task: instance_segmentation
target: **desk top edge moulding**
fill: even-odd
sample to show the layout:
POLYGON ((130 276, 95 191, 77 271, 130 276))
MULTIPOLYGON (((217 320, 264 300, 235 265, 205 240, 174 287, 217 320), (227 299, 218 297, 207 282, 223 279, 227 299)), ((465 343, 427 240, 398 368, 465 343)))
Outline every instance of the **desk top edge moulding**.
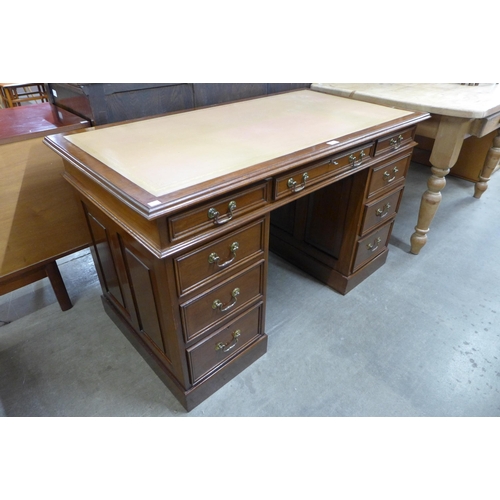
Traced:
POLYGON ((64 159, 64 178, 72 185, 81 208, 91 242, 90 248, 101 286, 104 310, 188 412, 267 352, 267 336, 265 329, 268 256, 270 249, 324 283, 335 292, 346 294, 386 263, 388 243, 400 203, 418 124, 429 118, 429 113, 395 109, 333 96, 310 90, 297 91, 122 123, 91 128, 87 132, 51 135, 43 141, 64 159))

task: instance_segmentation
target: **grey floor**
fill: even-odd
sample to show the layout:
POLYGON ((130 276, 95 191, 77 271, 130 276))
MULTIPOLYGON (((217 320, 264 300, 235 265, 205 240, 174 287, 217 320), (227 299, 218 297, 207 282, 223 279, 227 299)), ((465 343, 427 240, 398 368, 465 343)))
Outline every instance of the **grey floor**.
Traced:
POLYGON ((500 416, 500 173, 495 174, 481 200, 472 198, 473 184, 450 176, 427 243, 418 257, 409 253, 409 240, 430 169, 412 163, 398 219, 395 224, 387 264, 347 295, 343 297, 272 254, 269 269, 266 329, 269 336, 268 353, 191 412, 187 414, 106 315, 101 306, 99 285, 88 250, 59 261, 60 269, 75 306, 70 311, 61 312, 46 279, 0 298, 0 320, 7 323, 0 327, 0 414, 7 416, 171 416, 182 417, 225 416, 500 416))

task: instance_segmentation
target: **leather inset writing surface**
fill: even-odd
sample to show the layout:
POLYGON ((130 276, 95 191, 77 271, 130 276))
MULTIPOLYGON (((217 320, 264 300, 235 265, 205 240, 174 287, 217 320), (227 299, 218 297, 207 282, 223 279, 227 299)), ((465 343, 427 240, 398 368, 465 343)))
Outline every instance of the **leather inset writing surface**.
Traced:
POLYGON ((308 90, 304 90, 260 99, 234 103, 104 128, 91 130, 85 133, 66 136, 69 141, 134 183, 155 196, 160 196, 238 171, 242 169, 310 147, 411 114, 410 112, 340 98, 308 90))

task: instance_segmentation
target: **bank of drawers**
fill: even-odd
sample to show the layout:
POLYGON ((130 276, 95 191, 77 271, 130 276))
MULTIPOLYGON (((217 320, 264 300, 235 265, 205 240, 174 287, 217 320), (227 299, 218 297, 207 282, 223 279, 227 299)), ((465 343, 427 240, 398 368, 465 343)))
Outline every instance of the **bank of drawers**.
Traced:
POLYGON ((267 252, 267 228, 269 216, 267 216, 175 258, 174 265, 183 335, 186 346, 186 354, 192 384, 197 383, 224 363, 240 353, 263 333, 264 294, 267 252))
MULTIPOLYGON (((410 155, 406 155, 390 159, 382 164, 372 167, 369 174, 365 199, 355 255, 351 272, 355 272, 361 268, 383 252, 387 247, 395 217, 398 211, 404 188, 404 183, 410 160, 410 155)), ((408 138, 411 140, 412 134, 408 138)))

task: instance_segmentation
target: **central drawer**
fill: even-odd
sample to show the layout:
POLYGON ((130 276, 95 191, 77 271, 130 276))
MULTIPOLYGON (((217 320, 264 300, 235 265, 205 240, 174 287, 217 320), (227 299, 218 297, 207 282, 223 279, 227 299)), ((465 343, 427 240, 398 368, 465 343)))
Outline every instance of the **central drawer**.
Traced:
POLYGON ((181 317, 183 325, 183 330, 186 342, 205 333, 217 324, 224 321, 233 316, 251 303, 264 298, 264 276, 265 262, 261 261, 257 264, 234 276, 208 291, 181 305, 181 317))
POLYGON ((275 179, 274 192, 274 198, 278 199, 298 193, 328 178, 350 169, 358 167, 372 159, 371 154, 371 144, 365 145, 364 146, 353 150, 322 159, 320 161, 311 163, 292 172, 286 174, 275 179))

